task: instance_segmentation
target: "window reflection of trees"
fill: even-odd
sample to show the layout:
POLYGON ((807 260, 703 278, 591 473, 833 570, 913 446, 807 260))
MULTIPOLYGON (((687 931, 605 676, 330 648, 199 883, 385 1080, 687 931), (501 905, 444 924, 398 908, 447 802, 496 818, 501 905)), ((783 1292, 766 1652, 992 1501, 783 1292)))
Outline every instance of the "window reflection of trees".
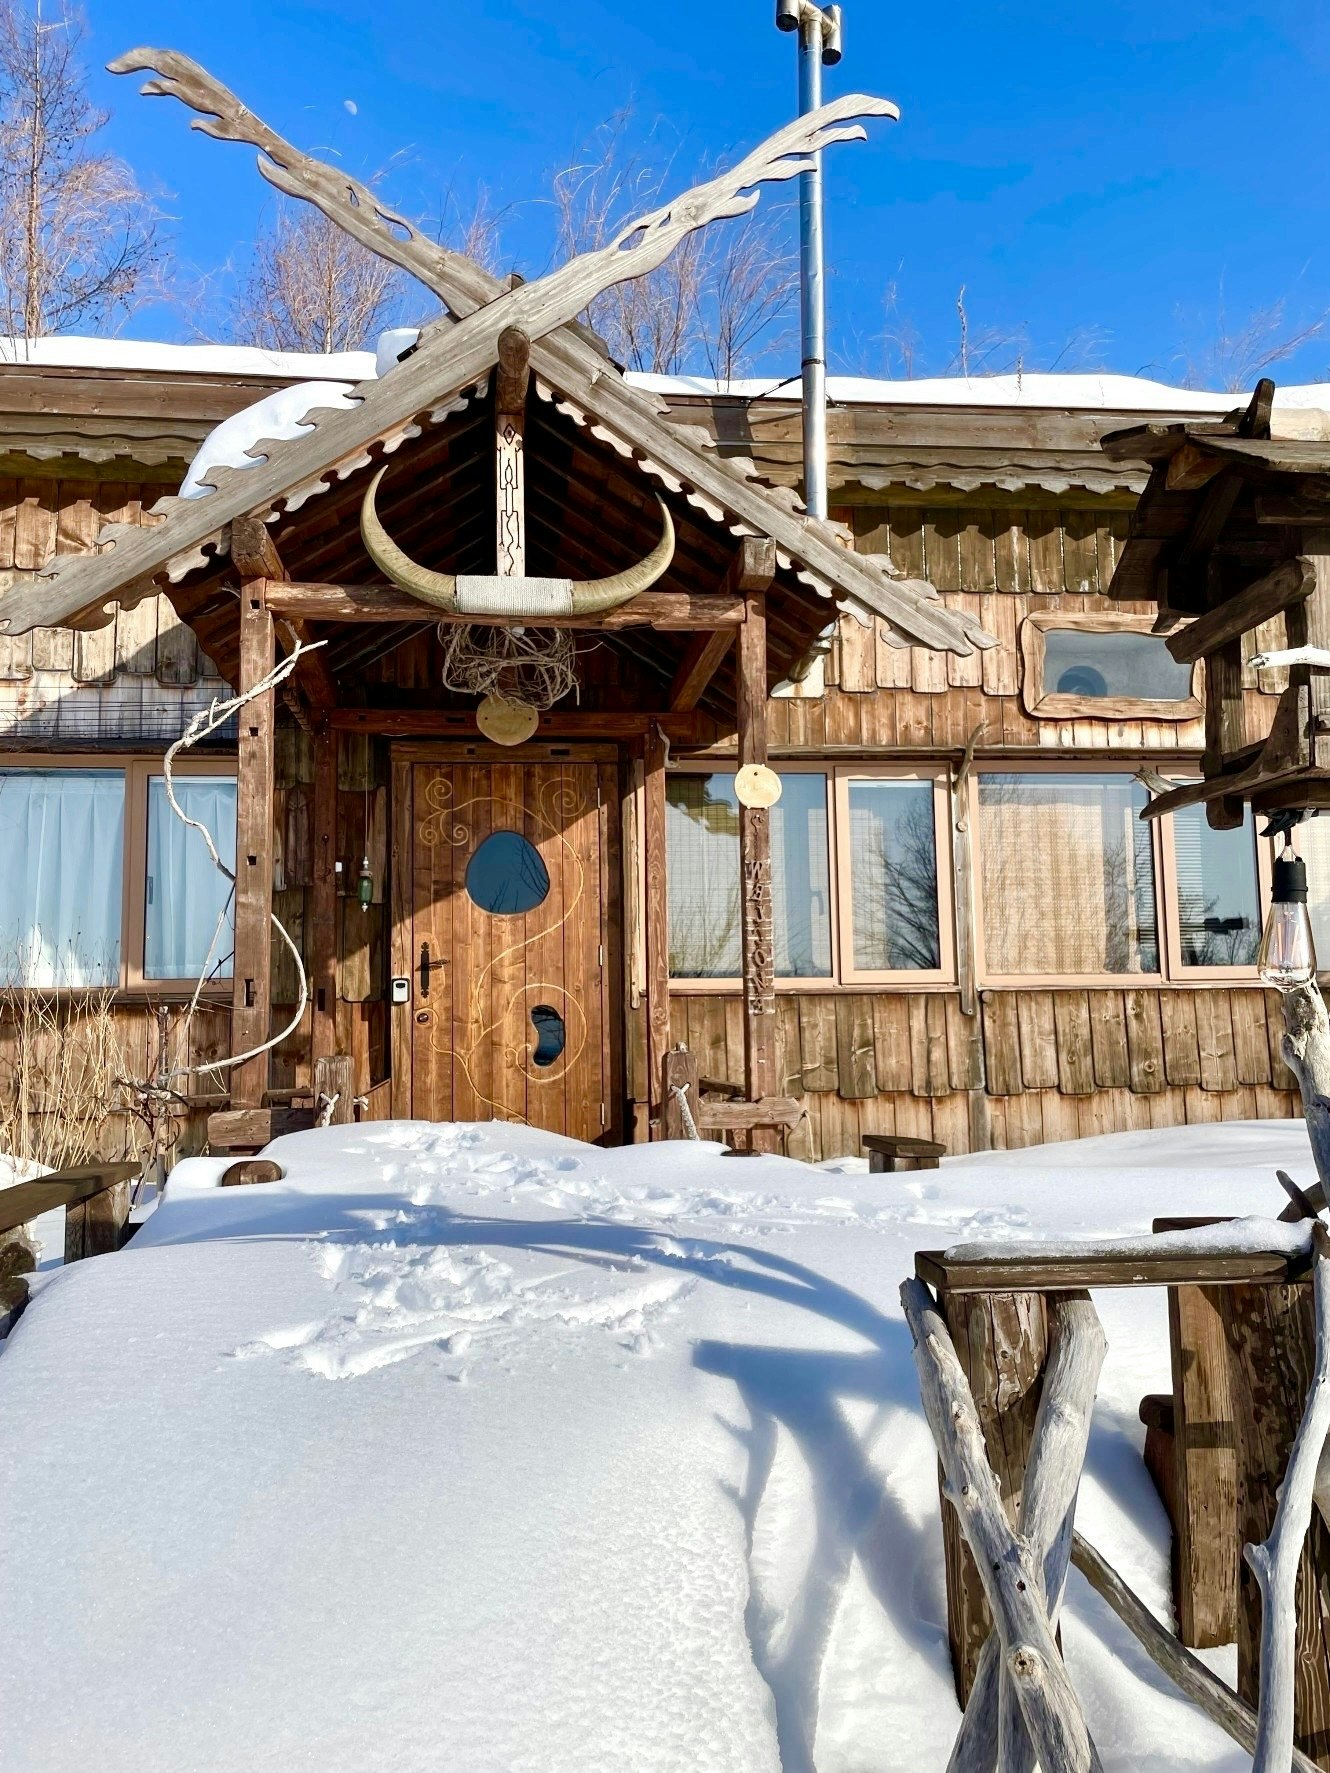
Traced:
POLYGON ((936 842, 932 784, 853 783, 850 787, 851 869, 855 968, 866 971, 935 970, 940 967, 936 842))
MULTIPOLYGON (((678 978, 737 978, 742 972, 742 906, 739 852, 739 808, 731 774, 671 776, 667 785, 667 887, 670 909, 670 967, 678 978)), ((776 973, 782 977, 831 977, 830 888, 826 775, 802 771, 783 777, 783 798, 771 812, 772 886, 776 973)))

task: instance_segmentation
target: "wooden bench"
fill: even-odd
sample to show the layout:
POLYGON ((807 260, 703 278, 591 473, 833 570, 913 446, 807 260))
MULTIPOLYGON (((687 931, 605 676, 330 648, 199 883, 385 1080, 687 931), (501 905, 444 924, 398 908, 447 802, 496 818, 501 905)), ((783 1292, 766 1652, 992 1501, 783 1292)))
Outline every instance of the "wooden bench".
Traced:
POLYGON ((785 1135, 802 1121, 804 1111, 796 1098, 769 1096, 756 1101, 746 1101, 740 1086, 718 1080, 701 1078, 697 1058, 681 1045, 666 1054, 663 1062, 661 1135, 665 1140, 689 1137, 688 1117, 701 1138, 718 1137, 744 1142, 751 1151, 753 1132, 778 1132, 785 1135))
POLYGON ((906 1168, 918 1170, 938 1168, 942 1157, 947 1153, 945 1144, 909 1136, 890 1134, 864 1134, 862 1138, 862 1147, 868 1153, 870 1173, 882 1173, 895 1172, 906 1168))
POLYGON ((141 1165, 133 1163, 99 1163, 58 1171, 0 1190, 0 1336, 6 1335, 26 1306, 28 1295, 27 1275, 36 1270, 36 1249, 23 1228, 45 1213, 61 1208, 65 1211, 64 1261, 68 1264, 86 1257, 116 1252, 126 1240, 131 1181, 141 1174, 141 1165))

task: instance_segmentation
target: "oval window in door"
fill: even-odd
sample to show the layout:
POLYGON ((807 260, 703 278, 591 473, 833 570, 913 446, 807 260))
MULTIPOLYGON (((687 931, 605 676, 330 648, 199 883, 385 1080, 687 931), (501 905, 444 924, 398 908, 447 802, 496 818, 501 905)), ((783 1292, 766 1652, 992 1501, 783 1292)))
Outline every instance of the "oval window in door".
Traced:
POLYGON ((533 1062, 537 1067, 544 1068, 553 1064, 563 1054, 566 1044, 566 1027, 563 1017, 550 1005, 536 1005, 531 1011, 531 1019, 538 1037, 536 1047, 532 1055, 533 1062))
POLYGON ((483 910, 496 915, 520 915, 538 907, 549 894, 550 879, 544 862, 535 846, 518 831, 497 830, 482 841, 470 859, 465 874, 466 889, 473 902, 483 910))

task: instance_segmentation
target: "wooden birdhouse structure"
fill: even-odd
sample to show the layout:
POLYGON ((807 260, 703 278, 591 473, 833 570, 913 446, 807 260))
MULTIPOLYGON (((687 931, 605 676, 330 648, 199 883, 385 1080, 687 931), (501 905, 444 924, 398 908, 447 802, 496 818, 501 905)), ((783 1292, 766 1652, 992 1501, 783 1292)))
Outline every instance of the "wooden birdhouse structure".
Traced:
POLYGON ((1234 828, 1242 822, 1244 804, 1261 813, 1330 808, 1330 414, 1296 411, 1274 415, 1274 383, 1260 381, 1248 406, 1219 421, 1144 425, 1106 435, 1102 448, 1115 461, 1146 459, 1152 469, 1111 582, 1112 596, 1157 604, 1156 632, 1162 632, 1175 659, 1203 665, 1205 740, 1201 780, 1155 796, 1147 810, 1151 818, 1202 802, 1212 828, 1234 828), (1267 735, 1247 730, 1242 672, 1255 658, 1288 668, 1288 677, 1267 735), (1243 638, 1263 629, 1276 638, 1254 643, 1243 638))

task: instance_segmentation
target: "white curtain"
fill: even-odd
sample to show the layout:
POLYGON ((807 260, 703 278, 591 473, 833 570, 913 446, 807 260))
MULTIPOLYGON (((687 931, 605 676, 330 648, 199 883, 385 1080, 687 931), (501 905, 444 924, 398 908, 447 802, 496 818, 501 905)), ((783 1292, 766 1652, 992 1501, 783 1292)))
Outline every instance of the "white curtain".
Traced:
POLYGON ((988 969, 995 974, 1051 975, 1156 973, 1159 964, 1150 833, 1138 817, 1146 792, 1131 776, 1070 773, 985 774, 979 777, 979 861, 983 898, 985 956, 988 969))
POLYGON ((119 978, 123 864, 124 780, 122 771, 1 770, 0 775, 0 974, 6 983, 39 986, 115 985, 119 978))
MULTIPOLYGON (((162 777, 153 777, 149 786, 144 975, 154 979, 196 979, 207 960, 209 977, 230 978, 232 971, 233 905, 228 905, 229 884, 213 865, 202 835, 181 822, 170 809, 162 777), (217 923, 225 905, 228 911, 219 931, 217 923)), ((233 779, 211 776, 175 778, 175 795, 183 811, 209 829, 224 864, 235 869, 236 785, 233 779)))

